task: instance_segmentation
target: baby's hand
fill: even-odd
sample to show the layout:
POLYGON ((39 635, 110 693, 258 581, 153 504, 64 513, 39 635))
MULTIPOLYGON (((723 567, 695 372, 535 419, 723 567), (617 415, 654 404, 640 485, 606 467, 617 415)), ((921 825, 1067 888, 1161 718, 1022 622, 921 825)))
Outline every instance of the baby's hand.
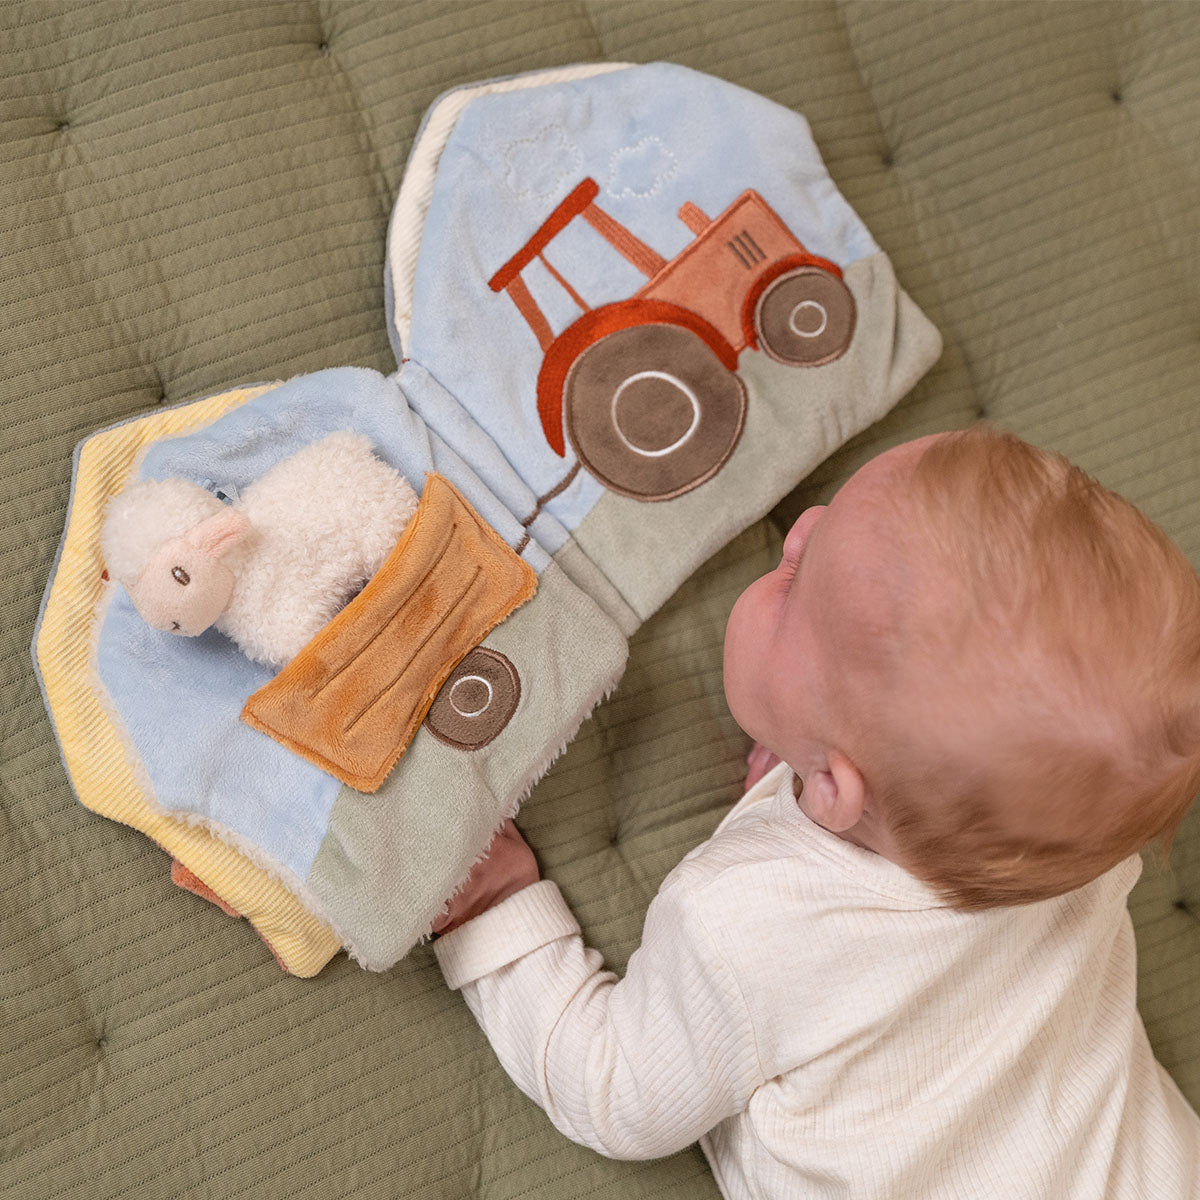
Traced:
POLYGON ((749 790, 759 780, 781 761, 779 757, 756 741, 747 755, 748 772, 745 783, 745 790, 749 790))
POLYGON ((447 913, 437 918, 432 925, 433 933, 444 934, 485 911, 525 887, 538 881, 540 874, 534 855, 511 819, 505 822, 489 845, 485 857, 472 868, 461 890, 449 901, 447 913))

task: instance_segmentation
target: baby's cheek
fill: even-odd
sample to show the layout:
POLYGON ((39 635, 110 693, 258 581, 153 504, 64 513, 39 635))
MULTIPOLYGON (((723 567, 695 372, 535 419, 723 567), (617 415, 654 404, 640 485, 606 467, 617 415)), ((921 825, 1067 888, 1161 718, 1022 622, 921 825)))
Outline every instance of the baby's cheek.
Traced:
POLYGON ((762 664, 769 632, 765 625, 762 604, 763 585, 770 579, 769 575, 750 585, 735 602, 727 624, 724 645, 724 686, 727 702, 736 721, 749 733, 747 722, 753 722, 754 698, 761 680, 762 664))

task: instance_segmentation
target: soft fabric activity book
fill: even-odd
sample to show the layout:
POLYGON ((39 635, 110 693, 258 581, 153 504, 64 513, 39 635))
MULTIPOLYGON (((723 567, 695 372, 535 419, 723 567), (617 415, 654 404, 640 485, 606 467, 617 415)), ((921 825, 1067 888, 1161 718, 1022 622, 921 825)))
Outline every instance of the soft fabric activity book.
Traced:
POLYGON ((628 638, 710 554, 769 509, 843 442, 883 416, 939 357, 941 337, 899 286, 890 262, 833 184, 803 117, 755 94, 680 66, 605 64, 567 66, 455 89, 432 105, 418 133, 389 225, 385 269, 386 322, 398 364, 391 375, 345 365, 280 382, 251 384, 102 429, 77 447, 68 519, 35 634, 33 656, 70 780, 83 805, 152 837, 170 856, 174 881, 249 920, 287 972, 311 977, 342 947, 368 970, 387 970, 419 942, 500 827, 623 673, 628 638))

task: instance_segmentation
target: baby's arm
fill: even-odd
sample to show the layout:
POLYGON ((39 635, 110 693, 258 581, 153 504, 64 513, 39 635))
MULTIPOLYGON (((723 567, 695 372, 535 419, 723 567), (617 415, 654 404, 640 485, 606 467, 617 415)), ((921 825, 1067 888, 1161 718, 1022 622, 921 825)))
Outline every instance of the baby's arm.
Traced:
POLYGON ((530 885, 437 941, 434 949, 450 986, 459 989, 516 1086, 543 1107, 556 1127, 571 1139, 612 1158, 645 1159, 671 1154, 687 1146, 726 1117, 743 1110, 765 1076, 758 1059, 752 1028, 738 983, 710 937, 698 902, 686 883, 690 875, 677 869, 667 880, 648 910, 641 946, 631 958, 623 980, 603 968, 602 955, 584 945, 578 923, 553 881, 530 885))

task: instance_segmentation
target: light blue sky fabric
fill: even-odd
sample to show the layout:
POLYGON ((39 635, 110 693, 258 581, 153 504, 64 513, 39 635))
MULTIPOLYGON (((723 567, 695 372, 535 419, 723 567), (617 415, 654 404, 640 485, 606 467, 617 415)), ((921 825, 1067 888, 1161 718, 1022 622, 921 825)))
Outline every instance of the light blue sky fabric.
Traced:
MULTIPOLYGON (((587 176, 599 184, 598 205, 668 260, 688 246, 694 236, 676 214, 687 201, 715 218, 747 189, 756 189, 808 249, 843 266, 879 251, 871 234, 833 185, 803 117, 756 94, 678 65, 657 63, 570 82, 487 95, 469 103, 444 147, 417 260, 410 343, 402 352, 426 368, 483 428, 538 496, 547 492, 567 474, 574 457, 560 458, 546 442, 536 410, 536 381, 544 353, 509 297, 490 290, 486 281, 520 249, 566 195, 587 176)), ((544 255, 591 307, 623 299, 635 294, 647 280, 580 217, 551 242, 544 255)), ((521 274, 556 335, 573 322, 581 310, 536 259, 521 274)), ((545 506, 569 532, 574 530, 604 490, 582 471, 571 486, 545 506)))
MULTIPOLYGON (((327 829, 340 782, 239 720, 245 699, 275 674, 270 668, 251 662, 230 639, 212 629, 195 639, 153 630, 139 617, 123 589, 118 590, 101 627, 97 652, 100 677, 149 775, 157 801, 165 809, 203 816, 250 840, 305 879, 327 829)), ((362 368, 336 368, 297 378, 243 405, 202 430, 152 444, 140 466, 139 479, 183 477, 232 495, 293 452, 332 432, 345 429, 367 435, 378 454, 421 490, 427 470, 442 472, 511 546, 526 534, 518 519, 498 502, 470 468, 411 410, 396 380, 362 368)), ((543 548, 531 542, 522 555, 538 572, 550 561, 543 548)), ((509 485, 509 494, 520 494, 519 485, 509 485)))
POLYGON ((526 528, 548 554, 553 554, 569 539, 568 531, 549 513, 538 509, 536 496, 504 457, 497 446, 465 412, 455 398, 426 370, 412 359, 403 364, 397 378, 413 411, 419 414, 431 431, 441 438, 489 484, 489 488, 510 512, 525 520, 537 511, 537 516, 526 528))

